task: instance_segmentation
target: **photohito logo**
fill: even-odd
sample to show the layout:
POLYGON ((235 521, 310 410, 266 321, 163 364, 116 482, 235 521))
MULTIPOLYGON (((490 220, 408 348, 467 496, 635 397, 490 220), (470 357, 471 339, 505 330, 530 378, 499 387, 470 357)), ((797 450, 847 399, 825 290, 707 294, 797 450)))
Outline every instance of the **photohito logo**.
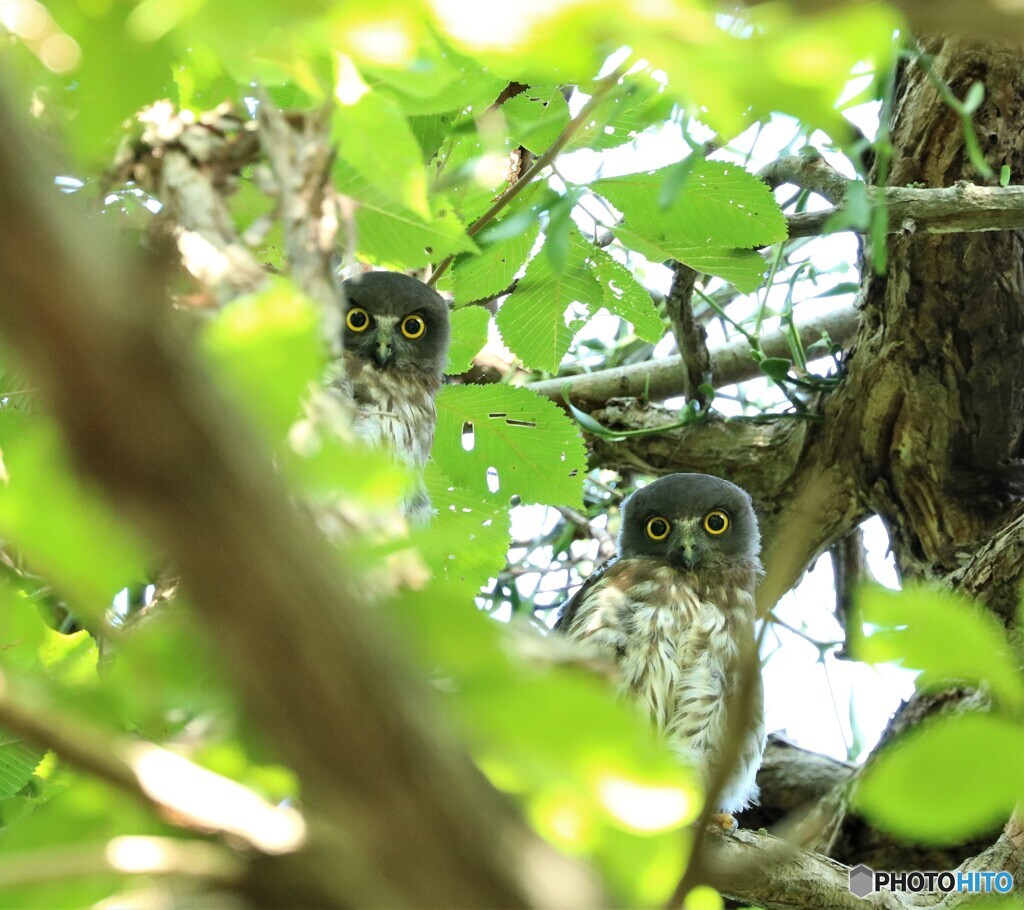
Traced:
POLYGON ((1006 871, 977 871, 963 872, 910 871, 896 872, 876 871, 865 865, 861 864, 849 869, 849 890, 853 895, 863 898, 876 891, 884 890, 904 892, 938 892, 943 893, 960 892, 980 894, 990 893, 1005 894, 1013 890, 1014 882, 1012 874, 1006 871))

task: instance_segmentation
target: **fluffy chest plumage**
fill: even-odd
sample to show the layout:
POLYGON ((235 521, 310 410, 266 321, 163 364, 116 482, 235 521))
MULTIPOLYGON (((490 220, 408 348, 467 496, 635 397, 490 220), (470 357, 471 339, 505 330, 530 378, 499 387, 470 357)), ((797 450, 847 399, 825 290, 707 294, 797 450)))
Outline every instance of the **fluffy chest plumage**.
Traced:
MULTIPOLYGON (((563 632, 614 656, 621 671, 620 688, 640 704, 671 745, 707 776, 717 763, 729 734, 728 716, 742 674, 741 667, 746 654, 753 653, 754 602, 753 593, 756 563, 741 565, 733 571, 717 573, 682 572, 651 560, 626 558, 616 561, 578 595, 579 600, 570 606, 563 632)), ((738 762, 721 796, 722 809, 740 808, 757 793, 754 778, 763 748, 763 713, 759 672, 755 681, 752 727, 744 733, 738 762)))
POLYGON ((345 353, 345 372, 357 410, 354 429, 360 438, 372 445, 382 447, 415 466, 422 467, 428 459, 433 441, 436 414, 434 398, 442 377, 412 371, 402 372, 378 369, 365 359, 345 353))
POLYGON ((602 578, 585 597, 569 629, 569 634, 615 652, 622 674, 621 685, 645 705, 658 728, 673 738, 688 732, 687 719, 705 712, 708 707, 724 698, 726 683, 739 656, 736 627, 744 615, 744 591, 719 590, 666 566, 649 567, 640 563, 602 578))

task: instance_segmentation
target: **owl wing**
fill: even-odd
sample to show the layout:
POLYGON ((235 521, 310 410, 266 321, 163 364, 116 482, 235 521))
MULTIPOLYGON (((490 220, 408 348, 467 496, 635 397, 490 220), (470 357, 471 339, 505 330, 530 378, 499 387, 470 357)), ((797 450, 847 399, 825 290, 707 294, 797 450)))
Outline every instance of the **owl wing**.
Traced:
POLYGON ((617 562, 617 557, 612 557, 594 571, 577 591, 563 606, 559 616, 552 630, 566 634, 581 606, 594 590, 605 574, 617 562))

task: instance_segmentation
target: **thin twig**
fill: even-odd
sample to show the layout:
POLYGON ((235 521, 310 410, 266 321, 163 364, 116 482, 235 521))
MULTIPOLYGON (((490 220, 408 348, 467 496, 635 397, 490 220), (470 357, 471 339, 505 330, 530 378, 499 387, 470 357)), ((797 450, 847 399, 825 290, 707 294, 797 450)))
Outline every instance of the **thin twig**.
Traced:
MULTIPOLYGON (((482 214, 466 231, 468 236, 473 237, 488 224, 546 168, 552 163, 565 146, 589 118, 595 108, 602 102, 609 91, 618 83, 628 69, 624 64, 607 76, 597 81, 592 95, 549 148, 537 158, 520 178, 503 192, 487 211, 482 214)), ((451 255, 441 261, 427 282, 431 286, 435 286, 437 281, 454 262, 455 256, 451 255)))
POLYGON ((673 277, 672 284, 666 299, 666 308, 683 364, 682 378, 685 396, 688 402, 696 402, 702 412, 706 409, 710 398, 706 390, 711 378, 710 356, 707 345, 707 332, 694 318, 692 301, 697 277, 697 271, 679 262, 672 262, 673 277))

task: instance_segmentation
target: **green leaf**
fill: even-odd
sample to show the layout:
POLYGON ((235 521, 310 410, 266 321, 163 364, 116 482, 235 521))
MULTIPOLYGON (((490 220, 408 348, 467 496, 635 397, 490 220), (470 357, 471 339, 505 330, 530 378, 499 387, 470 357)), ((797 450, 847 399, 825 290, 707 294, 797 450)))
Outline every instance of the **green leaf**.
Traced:
POLYGON ((50 90, 39 96, 49 115, 65 114, 66 134, 86 165, 99 170, 109 164, 124 122, 141 108, 173 93, 172 66, 175 51, 174 42, 161 36, 144 34, 135 26, 136 6, 132 4, 96 4, 62 3, 53 8, 55 37, 63 30, 74 42, 64 49, 70 56, 57 58, 77 63, 63 75, 56 75, 39 63, 37 80, 50 90))
POLYGON ((561 86, 549 85, 531 87, 502 103, 501 110, 506 119, 512 142, 525 148, 537 155, 542 154, 559 136, 570 121, 569 109, 561 86))
POLYGON ((730 282, 742 293, 752 293, 763 284, 767 270, 767 263, 757 252, 746 250, 703 248, 670 239, 659 242, 653 242, 623 227, 614 227, 612 231, 622 244, 656 263, 678 260, 698 272, 711 274, 730 282))
POLYGON ((348 503, 375 511, 380 510, 387 503, 397 503, 409 490, 412 479, 408 466, 381 455, 380 451, 372 448, 357 440, 338 437, 328 419, 323 420, 315 413, 311 419, 303 419, 293 426, 288 438, 288 445, 279 448, 277 458, 288 479, 310 500, 316 502, 335 503, 339 494, 343 494, 348 503))
POLYGON ((565 269, 568 260, 570 243, 575 227, 572 217, 572 212, 577 200, 577 193, 571 192, 559 198, 548 210, 548 219, 542 253, 548 257, 555 274, 560 276, 565 269))
POLYGON ((996 715, 975 713, 946 716, 926 722, 894 741, 867 765, 855 793, 854 804, 877 826, 901 838, 932 844, 956 844, 989 831, 1008 817, 1019 799, 1024 798, 1024 762, 1022 758, 1024 726, 996 715))
POLYGON ((77 615, 98 621, 123 586, 145 579, 151 560, 141 541, 124 527, 98 492, 78 479, 55 428, 37 415, 32 425, 27 427, 4 448, 4 463, 10 481, 0 485, 0 536, 11 541, 35 571, 45 576, 77 615))
POLYGON ((379 265, 396 267, 400 269, 422 267, 448 255, 477 250, 475 244, 465 233, 464 227, 449 205, 441 199, 434 199, 434 214, 429 218, 425 218, 397 203, 365 180, 354 169, 343 166, 335 169, 334 180, 339 192, 359 202, 356 213, 356 232, 360 257, 379 265))
POLYGON ((29 743, 20 737, 0 729, 0 799, 6 799, 13 796, 23 789, 31 779, 37 767, 47 751, 29 743))
POLYGON ((857 659, 868 662, 896 662, 905 667, 921 670, 918 687, 940 687, 955 682, 989 686, 994 696, 1007 705, 1018 709, 1024 705, 1024 681, 1003 630, 996 619, 977 606, 946 592, 911 586, 899 593, 872 585, 861 590, 857 598, 859 622, 874 627, 851 639, 851 651, 857 659))
POLYGON ((412 541, 437 578, 444 579, 459 591, 458 603, 473 597, 488 578, 496 575, 504 568, 509 540, 509 519, 506 507, 498 506, 492 499, 455 485, 442 471, 437 462, 431 460, 424 471, 424 484, 430 496, 435 515, 429 527, 412 531, 412 541))
POLYGON ((368 92, 351 104, 339 103, 332 119, 331 137, 337 145, 340 161, 356 170, 367 182, 396 203, 425 219, 431 216, 427 198, 426 176, 419 144, 398 103, 379 93, 368 92))
POLYGON ((437 174, 432 191, 435 195, 443 195, 456 210, 460 219, 466 223, 473 222, 493 205, 495 199, 509 186, 509 155, 514 147, 504 133, 490 131, 478 132, 475 121, 462 122, 462 128, 454 131, 429 166, 437 174))
POLYGON ((486 344, 490 322, 490 313, 485 308, 477 306, 455 308, 450 314, 451 332, 451 339, 445 373, 449 375, 458 375, 472 367, 472 360, 486 344))
POLYGON ((753 290, 761 281, 766 266, 752 250, 786 238, 786 220, 766 185, 737 165, 705 160, 694 164, 672 204, 665 209, 660 204, 665 181, 673 172, 670 167, 647 173, 599 180, 591 186, 623 213, 624 223, 614 232, 621 241, 654 261, 677 259, 697 270, 717 275, 733 282, 743 291, 753 290))
POLYGON ((651 172, 604 179, 595 182, 593 189, 611 201, 624 215, 631 230, 656 238, 670 230, 695 245, 700 243, 727 248, 755 248, 786 239, 786 225, 784 216, 766 184, 736 164, 702 159, 694 164, 673 204, 666 209, 657 204, 664 182, 671 172, 671 167, 651 172))
POLYGON ((39 658, 42 666, 52 678, 67 686, 78 686, 96 683, 99 652, 95 641, 85 629, 69 634, 63 634, 47 628, 44 640, 39 649, 39 658))
MULTIPOLYGON (((590 852, 612 885, 630 897, 623 905, 661 905, 678 877, 681 858, 678 829, 693 820, 702 802, 697 777, 668 752, 633 706, 615 698, 604 681, 569 669, 518 668, 499 653, 453 693, 452 700, 477 761, 496 787, 517 796, 535 829, 565 850, 590 852), (658 875, 666 857, 666 848, 674 853, 668 864, 674 875, 658 875)), ((560 639, 544 642, 534 633, 532 647, 541 655, 558 655, 560 639)), ((530 630, 511 631, 511 643, 527 638, 530 630)))
POLYGON ((664 325, 649 292, 637 281, 627 267, 613 258, 607 251, 595 246, 590 254, 594 264, 594 276, 604 289, 603 305, 610 312, 631 323, 637 335, 646 341, 657 343, 664 336, 664 325))
POLYGON ((582 501, 582 485, 586 470, 586 453, 578 428, 554 403, 524 388, 492 385, 488 386, 448 386, 437 397, 438 418, 433 455, 442 471, 461 488, 481 496, 496 495, 506 502, 513 494, 525 501, 578 507, 582 501), (489 479, 496 489, 489 489, 488 469, 495 471, 489 479))
POLYGON ((496 323, 505 344, 529 367, 555 372, 568 350, 578 325, 567 326, 565 322, 566 308, 573 302, 591 305, 595 310, 604 304, 605 290, 597 279, 588 260, 594 248, 573 228, 570 233, 570 241, 566 264, 561 272, 557 274, 549 256, 538 255, 529 263, 515 290, 504 303, 498 313, 496 323))
POLYGON ((454 115, 448 114, 431 114, 427 115, 413 116, 408 117, 409 125, 420 147, 424 165, 430 162, 437 154, 440 147, 452 130, 454 115))
POLYGON ((414 56, 398 65, 388 65, 361 60, 360 70, 371 86, 387 86, 405 113, 420 116, 482 108, 494 101, 505 86, 507 80, 491 73, 476 60, 458 53, 439 39, 436 33, 424 29, 413 51, 414 56))
POLYGON ((535 219, 530 226, 509 238, 484 247, 479 254, 460 257, 453 267, 455 301, 461 306, 476 300, 492 297, 508 289, 519 270, 525 262, 535 244, 539 231, 539 225, 535 219))
POLYGON ((233 394, 239 405, 274 444, 283 437, 300 412, 302 396, 323 371, 326 361, 326 352, 320 329, 320 317, 317 309, 288 282, 276 279, 265 291, 236 300, 222 309, 208 327, 204 345, 215 372, 233 394))
POLYGON ((792 362, 787 358, 781 357, 768 357, 759 361, 758 365, 762 373, 777 382, 784 382, 788 377, 789 371, 792 366, 792 362))
POLYGON ((567 149, 589 148, 595 151, 601 151, 620 146, 634 139, 639 134, 650 127, 664 123, 670 116, 675 102, 670 93, 647 72, 633 73, 624 78, 622 83, 611 90, 592 112, 591 117, 570 140, 567 149))
POLYGON ((17 592, 5 582, 0 584, 0 663, 6 671, 19 674, 38 670, 40 649, 53 629, 44 622, 39 610, 29 597, 21 592, 17 592))
POLYGON ((217 735, 223 735, 232 728, 228 718, 236 716, 237 707, 222 673, 217 650, 203 625, 192 612, 183 596, 179 594, 174 603, 135 624, 130 633, 119 638, 116 643, 116 659, 105 665, 100 680, 101 689, 92 707, 96 722, 107 726, 122 725, 149 739, 159 742, 179 732, 190 722, 204 714, 223 719, 217 735))
MULTIPOLYGON (((66 771, 59 773, 61 780, 48 789, 60 790, 50 799, 44 801, 4 831, 0 853, 7 861, 28 851, 53 850, 56 855, 104 843, 117 836, 173 835, 173 830, 130 796, 113 787, 87 777, 78 777, 66 771)), ((99 867, 75 877, 55 876, 41 877, 29 884, 6 886, 0 894, 0 908, 7 910, 52 910, 56 908, 91 906, 126 888, 124 875, 99 867)))

